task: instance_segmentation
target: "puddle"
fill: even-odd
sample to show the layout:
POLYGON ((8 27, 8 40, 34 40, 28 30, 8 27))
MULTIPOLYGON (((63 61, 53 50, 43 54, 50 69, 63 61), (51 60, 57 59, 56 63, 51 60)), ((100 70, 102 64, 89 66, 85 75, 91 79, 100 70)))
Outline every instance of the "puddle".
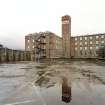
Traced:
POLYGON ((105 105, 105 66, 100 65, 94 62, 80 61, 74 61, 66 62, 60 61, 57 63, 58 62, 51 64, 37 64, 33 63, 21 64, 12 65, 12 67, 7 64, 7 65, 4 66, 8 68, 6 71, 4 67, 0 68, 1 71, 5 72, 5 75, 2 75, 0 79, 0 105, 11 105, 15 104, 20 105, 105 105), (25 76, 22 79, 21 76, 25 76), (15 77, 19 77, 20 78, 15 78, 15 77))

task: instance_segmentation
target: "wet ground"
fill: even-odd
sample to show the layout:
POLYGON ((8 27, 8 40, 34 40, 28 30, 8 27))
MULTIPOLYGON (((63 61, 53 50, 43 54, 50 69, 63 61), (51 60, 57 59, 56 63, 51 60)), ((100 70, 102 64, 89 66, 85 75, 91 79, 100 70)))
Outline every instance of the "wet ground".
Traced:
POLYGON ((105 105, 105 63, 96 62, 84 61, 74 61, 68 62, 60 61, 56 63, 45 64, 43 63, 39 64, 32 62, 28 62, 12 64, 0 64, 0 105, 105 105))

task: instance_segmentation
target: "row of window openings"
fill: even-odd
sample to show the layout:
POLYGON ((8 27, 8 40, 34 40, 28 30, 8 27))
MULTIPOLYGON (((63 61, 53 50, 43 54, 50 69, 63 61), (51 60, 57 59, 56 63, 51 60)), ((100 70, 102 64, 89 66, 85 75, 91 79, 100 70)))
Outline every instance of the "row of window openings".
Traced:
MULTIPOLYGON (((34 43, 36 41, 33 40, 32 42, 34 43)), ((28 44, 30 41, 31 40, 28 40, 28 44)), ((40 41, 40 39, 37 40, 40 41)), ((44 41, 45 41, 45 40, 44 39, 44 41)))
MULTIPOLYGON (((96 41, 96 44, 99 44, 99 41, 96 41)), ((91 42, 90 40, 90 44, 93 44, 92 40, 91 42)), ((105 41, 101 41, 102 45, 104 42, 105 41)), ((81 45, 84 43, 80 42, 80 46, 81 45)), ((89 43, 85 42, 85 46, 86 45, 89 43)), ((74 44, 77 45, 77 42, 74 44)))
POLYGON ((80 51, 80 55, 90 55, 88 54, 92 55, 93 54, 91 50, 87 53, 87 52, 82 53, 84 52, 80 51))
MULTIPOLYGON (((56 48, 62 48, 62 46, 56 46, 56 48)), ((34 48, 35 48, 35 46, 31 47, 34 48)), ((29 45, 28 48, 29 49, 30 49, 29 45)), ((45 49, 45 46, 44 47, 45 49)))
MULTIPOLYGON (((61 42, 57 40, 56 39, 56 43, 61 44, 61 42)), ((36 41, 33 40, 32 42, 34 43, 36 41)), ((30 41, 31 40, 28 40, 28 44, 30 41)), ((40 40, 41 39, 37 40, 40 41, 40 40)), ((45 43, 45 40, 44 41, 45 43)))
MULTIPOLYGON (((32 40, 33 44, 35 41, 36 40, 32 40)), ((28 44, 30 41, 31 40, 28 40, 28 44)), ((40 39, 37 40, 40 41, 40 39)), ((45 40, 44 41, 45 43, 45 40)))
MULTIPOLYGON (((85 38, 86 41, 88 38, 88 37, 83 37, 85 38)), ((100 36, 96 36, 96 39, 100 38, 98 37, 100 36)), ((104 38, 104 35, 102 35, 101 38, 104 38)), ((84 38, 82 37, 79 38, 80 39, 81 40, 84 38)), ((90 38, 88 39, 93 39, 93 37, 89 37, 90 38)), ((77 40, 78 38, 77 38, 74 39, 77 40)))
MULTIPOLYGON (((96 39, 100 38, 98 37, 100 36, 96 36, 96 39)), ((102 35, 101 38, 104 38, 104 35, 102 35)), ((80 41, 81 40, 84 38, 80 37, 80 41)), ((87 40, 87 37, 85 37, 85 40, 87 40)), ((90 39, 93 39, 93 37, 90 37, 90 39)), ((74 39, 77 40, 77 38, 74 39)), ((30 40, 27 41, 30 42, 30 40)), ((33 41, 34 43, 34 40, 33 41)))
MULTIPOLYGON (((85 50, 89 49, 87 48, 89 47, 84 47, 85 50)), ((81 50, 84 48, 82 47, 78 48, 81 50)), ((91 50, 94 48, 92 47, 88 48, 91 50)), ((96 46, 96 50, 97 49, 100 47, 96 46)), ((74 49, 77 50, 77 47, 74 49)))
MULTIPOLYGON (((32 46, 32 48, 35 48, 35 46, 32 46)), ((30 47, 31 46, 28 46, 28 50, 30 47)), ((44 47, 45 49, 45 46, 44 47)))

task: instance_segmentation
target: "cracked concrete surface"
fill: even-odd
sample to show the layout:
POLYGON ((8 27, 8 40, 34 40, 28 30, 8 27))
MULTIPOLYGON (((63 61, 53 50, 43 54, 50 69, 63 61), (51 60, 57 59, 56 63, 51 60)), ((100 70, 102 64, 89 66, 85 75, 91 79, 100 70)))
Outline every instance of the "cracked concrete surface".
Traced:
POLYGON ((32 62, 28 62, 13 64, 0 64, 0 105, 105 105, 105 64, 102 64, 98 62, 82 61, 73 61, 67 62, 63 61, 59 61, 59 62, 51 64, 43 63, 39 64, 32 62), (66 95, 62 93, 63 88, 62 87, 62 86, 68 89, 70 89, 70 102, 67 103, 62 100, 62 96, 66 95), (66 78, 67 82, 63 82, 62 78, 66 78))

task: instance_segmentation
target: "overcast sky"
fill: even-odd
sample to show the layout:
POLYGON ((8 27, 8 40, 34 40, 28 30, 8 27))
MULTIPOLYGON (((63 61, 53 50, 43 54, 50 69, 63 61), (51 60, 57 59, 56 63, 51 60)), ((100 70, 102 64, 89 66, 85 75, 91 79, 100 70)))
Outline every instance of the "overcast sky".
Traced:
POLYGON ((61 36, 61 16, 62 16, 67 14, 71 16, 72 20, 72 36, 76 35, 98 33, 105 33, 105 0, 0 0, 0 43, 1 43, 10 48, 23 49, 24 49, 24 36, 28 34, 29 33, 31 33, 43 31, 51 31, 55 33, 60 36, 61 36))

